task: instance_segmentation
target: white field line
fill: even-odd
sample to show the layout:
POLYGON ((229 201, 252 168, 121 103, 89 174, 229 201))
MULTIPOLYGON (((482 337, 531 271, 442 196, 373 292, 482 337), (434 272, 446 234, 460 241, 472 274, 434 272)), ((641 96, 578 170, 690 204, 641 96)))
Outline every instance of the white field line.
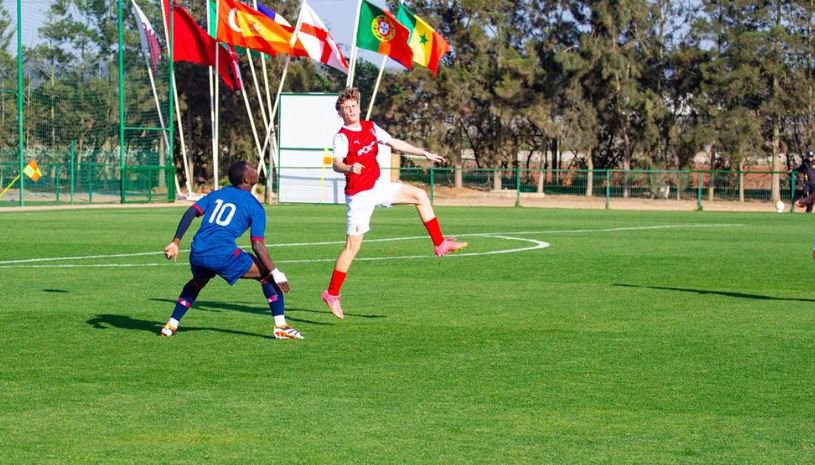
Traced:
MULTIPOLYGON (((573 234, 670 229, 691 228, 736 227, 744 226, 741 224, 679 224, 675 225, 664 225, 587 229, 498 232, 459 234, 458 237, 494 237, 509 240, 515 240, 533 242, 534 246, 529 247, 482 252, 476 252, 455 254, 450 256, 472 256, 514 253, 549 247, 548 243, 531 239, 512 237, 508 235, 547 234, 573 234)), ((121 267, 150 266, 162 266, 165 264, 98 264, 24 265, 31 263, 61 261, 84 260, 159 255, 164 255, 160 252, 151 252, 63 257, 48 257, 12 260, 0 261, 0 268, 24 268, 121 267)), ((343 245, 346 241, 324 241, 322 242, 310 242, 275 244, 268 244, 267 247, 282 247, 328 245, 343 245)), ((357 257, 355 261, 368 261, 427 258, 432 257, 428 255, 417 255, 413 256, 377 257, 357 257)), ((390 238, 370 239, 365 243, 427 239, 426 235, 390 238)), ((281 260, 276 261, 282 263, 312 263, 334 261, 335 257, 325 259, 281 260)), ((180 252, 189 252, 188 248, 180 252)))
MULTIPOLYGON (((476 256, 501 254, 522 252, 550 247, 549 243, 532 239, 492 235, 490 237, 533 243, 532 246, 518 248, 489 251, 483 252, 461 253, 448 255, 448 257, 476 256)), ((167 266, 167 263, 147 263, 145 264, 64 264, 48 265, 44 264, 36 265, 0 265, 0 268, 69 268, 130 267, 167 266)), ((437 258, 433 255, 427 254, 423 255, 400 256, 382 257, 358 257, 354 261, 375 261, 409 259, 418 259, 437 258)), ((297 264, 331 262, 336 261, 335 257, 330 258, 312 259, 278 260, 275 263, 286 264, 297 264)))

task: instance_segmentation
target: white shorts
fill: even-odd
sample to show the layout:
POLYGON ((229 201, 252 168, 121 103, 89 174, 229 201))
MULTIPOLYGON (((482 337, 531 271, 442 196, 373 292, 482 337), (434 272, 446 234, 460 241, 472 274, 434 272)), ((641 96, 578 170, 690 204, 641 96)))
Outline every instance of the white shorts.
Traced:
POLYGON ((401 183, 382 182, 377 181, 371 189, 351 195, 346 195, 347 219, 347 226, 346 231, 348 235, 362 235, 370 230, 370 220, 375 207, 390 207, 395 196, 401 187, 401 183))

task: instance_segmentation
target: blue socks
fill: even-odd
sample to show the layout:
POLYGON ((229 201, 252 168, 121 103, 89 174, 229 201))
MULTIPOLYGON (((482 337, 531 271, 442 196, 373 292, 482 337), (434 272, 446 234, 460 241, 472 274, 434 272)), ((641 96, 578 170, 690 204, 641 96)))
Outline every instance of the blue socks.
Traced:
POLYGON ((276 326, 285 326, 286 322, 284 312, 284 298, 282 292, 279 291, 276 286, 270 283, 262 283, 261 286, 266 297, 276 326))
POLYGON ((194 280, 190 280, 185 285, 178 299, 172 314, 171 318, 180 321, 197 298, 201 289, 202 289, 194 280))
MULTIPOLYGON (((171 319, 177 322, 181 320, 197 298, 202 288, 194 280, 190 280, 185 285, 177 301, 172 314, 171 319)), ((277 325, 285 325, 284 306, 284 298, 282 293, 272 283, 262 283, 262 288, 272 314, 277 325)))
POLYGON ((279 316, 284 315, 284 298, 282 293, 277 290, 275 286, 270 283, 264 283, 262 286, 263 292, 266 297, 273 316, 279 316))

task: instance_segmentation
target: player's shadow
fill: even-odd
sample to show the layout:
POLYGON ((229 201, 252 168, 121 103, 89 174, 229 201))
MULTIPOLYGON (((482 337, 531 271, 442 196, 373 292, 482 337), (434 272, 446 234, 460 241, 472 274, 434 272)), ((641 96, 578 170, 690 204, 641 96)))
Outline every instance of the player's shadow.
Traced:
MULTIPOLYGON (((256 306, 216 301, 196 300, 191 311, 199 310, 220 312, 221 311, 237 311, 247 313, 263 315, 268 315, 269 311, 268 307, 257 305, 256 306)), ((293 313, 310 313, 330 315, 329 310, 321 311, 310 309, 287 306, 285 310, 287 320, 304 323, 319 325, 330 325, 333 323, 328 323, 305 319, 292 316, 293 313)), ((346 312, 344 315, 362 318, 385 318, 385 315, 359 314, 350 313, 346 312)), ((148 300, 159 302, 166 302, 174 305, 176 300, 161 298, 152 298, 148 300)))
POLYGON ((43 289, 42 292, 51 293, 69 293, 69 291, 61 289, 43 289))
MULTIPOLYGON (((88 320, 87 323, 96 329, 107 329, 112 328, 132 330, 139 330, 158 335, 163 325, 155 321, 136 319, 125 315, 107 314, 101 314, 88 320)), ((182 332, 205 331, 219 332, 229 334, 259 337, 266 339, 274 339, 273 336, 242 331, 219 328, 195 326, 185 326, 182 332)))
POLYGON ((658 286, 647 286, 617 283, 613 286, 622 287, 648 289, 673 291, 680 292, 694 293, 702 295, 719 295, 729 297, 758 300, 773 300, 782 301, 805 302, 815 302, 815 299, 806 298, 784 297, 780 297, 729 291, 720 291, 703 289, 685 288, 658 286))

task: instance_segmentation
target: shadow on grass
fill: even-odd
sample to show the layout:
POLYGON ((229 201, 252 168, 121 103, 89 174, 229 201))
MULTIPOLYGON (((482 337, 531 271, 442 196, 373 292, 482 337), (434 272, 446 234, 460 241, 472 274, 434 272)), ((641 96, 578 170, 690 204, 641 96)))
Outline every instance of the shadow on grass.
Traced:
MULTIPOLYGON (((268 307, 260 303, 256 306, 214 301, 196 300, 193 305, 191 311, 197 310, 212 311, 236 311, 253 314, 266 315, 270 313, 268 307)), ((329 310, 317 310, 294 307, 287 306, 285 310, 286 318, 292 321, 301 322, 318 325, 326 325, 330 323, 320 322, 292 317, 291 314, 300 312, 326 315, 330 315, 329 310)), ((358 314, 345 312, 346 316, 365 318, 385 318, 385 315, 363 314, 358 314)), ((164 302, 175 305, 176 300, 163 298, 151 298, 150 301, 159 302, 164 302)))
POLYGON ((615 283, 614 286, 621 287, 661 290, 694 293, 702 295, 719 295, 729 297, 748 299, 759 300, 783 301, 806 302, 815 302, 815 299, 787 297, 779 297, 728 291, 721 291, 701 289, 671 287, 655 286, 647 286, 615 283))
POLYGON ((42 292, 51 293, 69 293, 69 291, 61 289, 43 289, 42 292))
MULTIPOLYGON (((111 328, 146 331, 158 336, 159 332, 163 325, 154 321, 136 319, 124 315, 106 314, 102 314, 88 320, 87 323, 96 329, 107 329, 111 328)), ((275 339, 270 335, 259 334, 241 331, 219 328, 188 326, 184 326, 179 332, 206 331, 218 332, 229 334, 259 337, 266 339, 275 339)))

